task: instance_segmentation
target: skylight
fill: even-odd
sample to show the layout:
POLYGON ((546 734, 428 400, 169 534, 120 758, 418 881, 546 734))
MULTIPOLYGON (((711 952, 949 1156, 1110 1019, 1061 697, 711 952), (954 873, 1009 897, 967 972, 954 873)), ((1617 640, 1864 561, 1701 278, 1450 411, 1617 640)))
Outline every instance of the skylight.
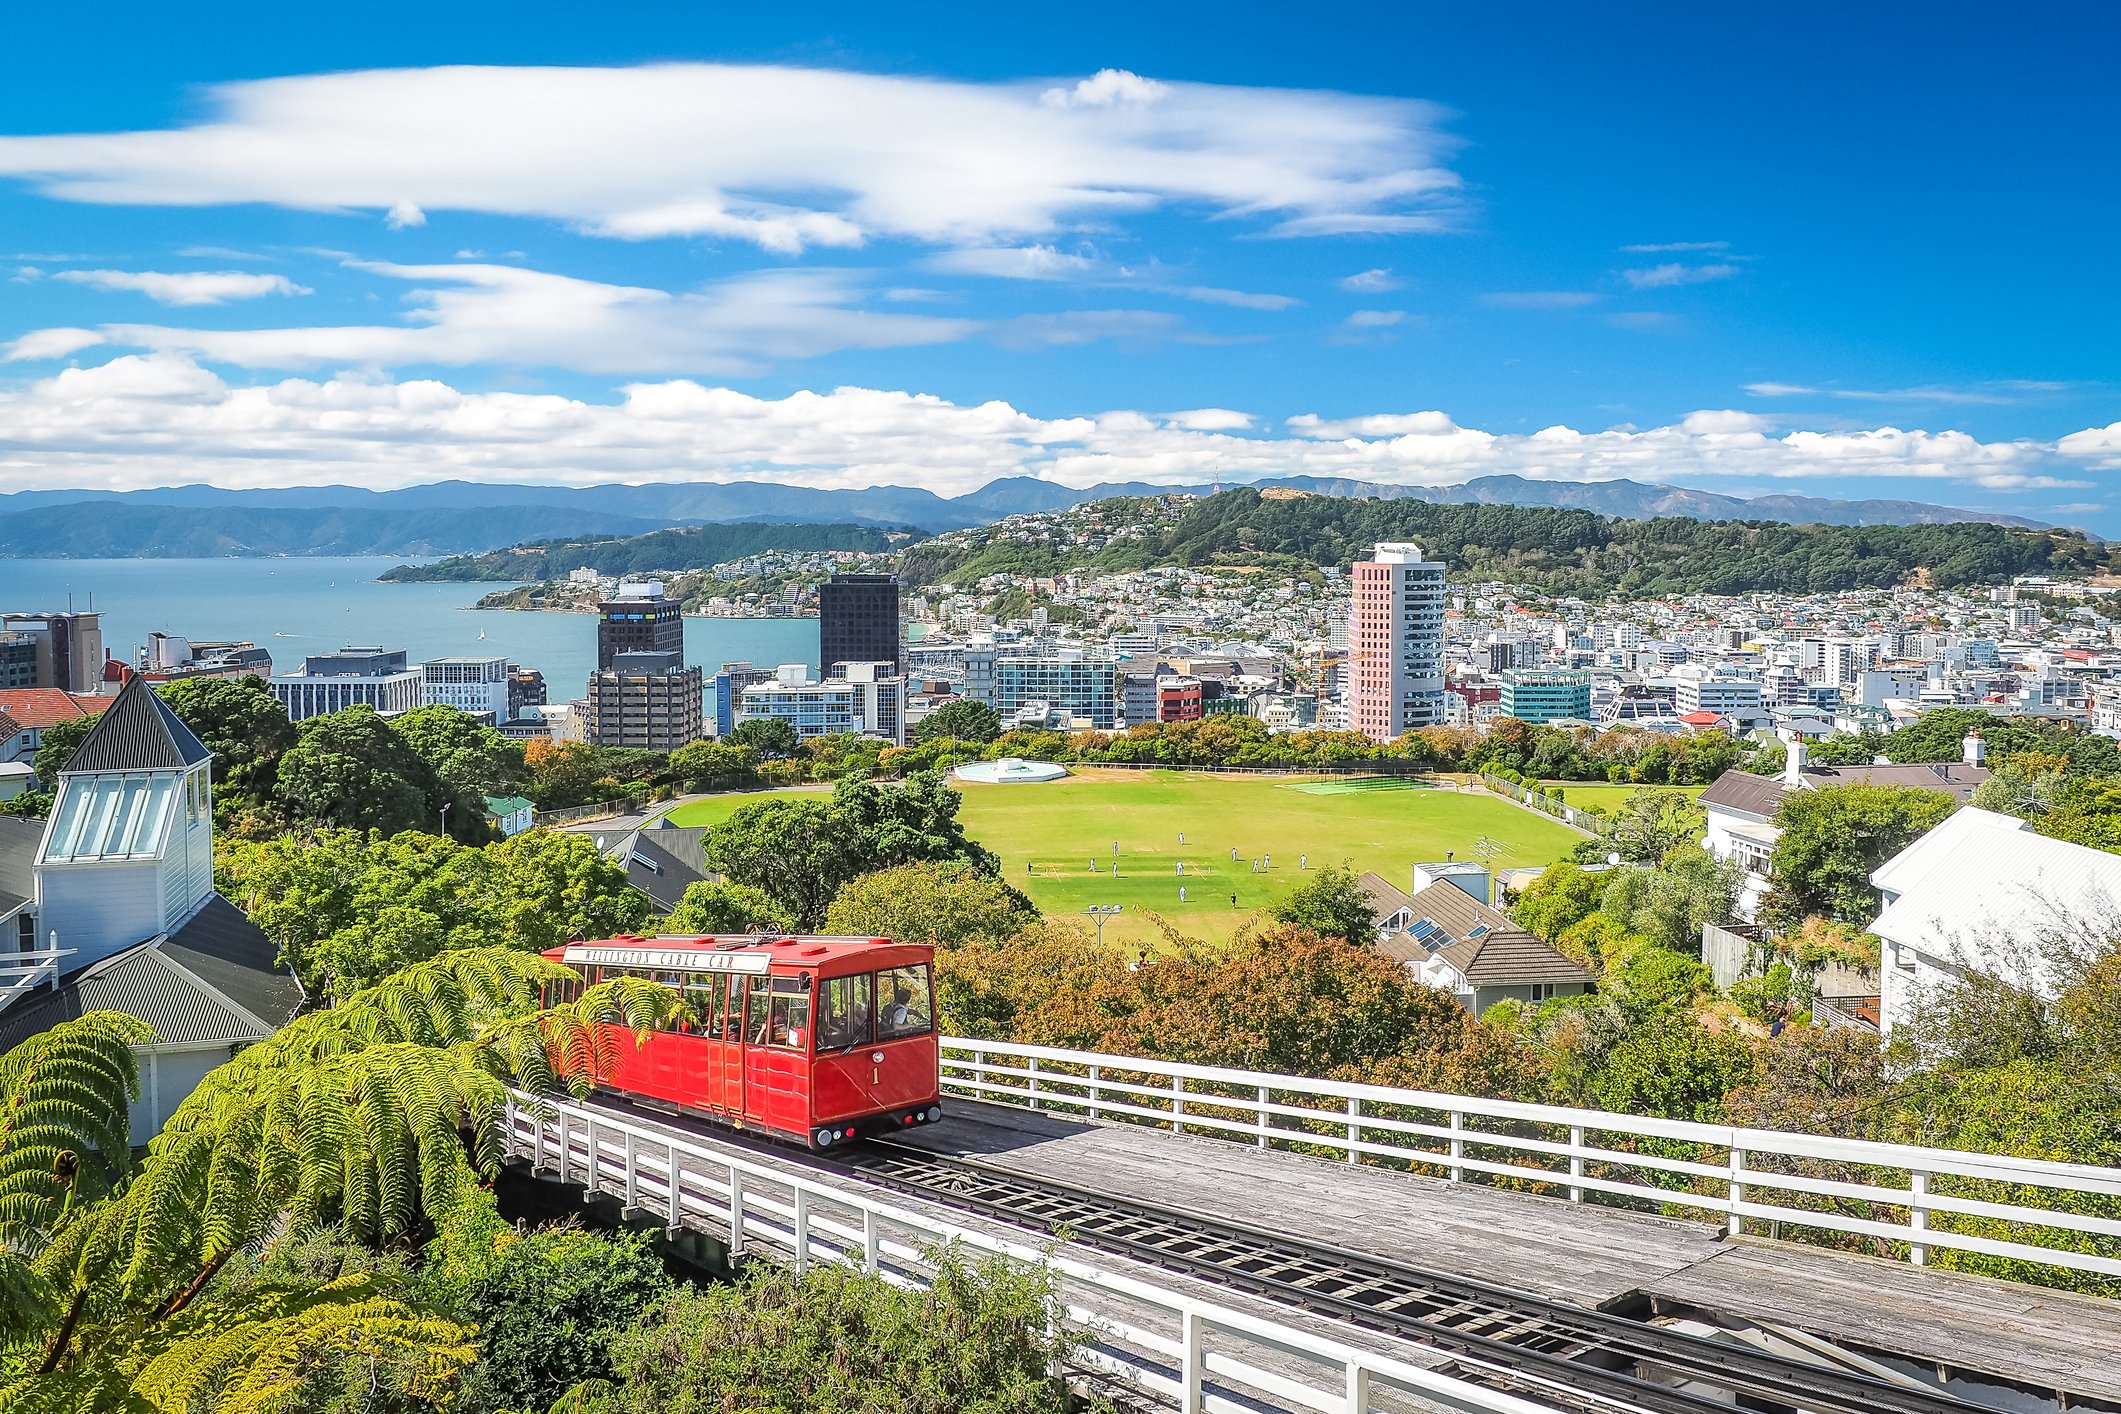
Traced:
POLYGON ((172 775, 129 774, 76 777, 66 781, 44 856, 47 862, 160 857, 164 832, 180 778, 172 775))

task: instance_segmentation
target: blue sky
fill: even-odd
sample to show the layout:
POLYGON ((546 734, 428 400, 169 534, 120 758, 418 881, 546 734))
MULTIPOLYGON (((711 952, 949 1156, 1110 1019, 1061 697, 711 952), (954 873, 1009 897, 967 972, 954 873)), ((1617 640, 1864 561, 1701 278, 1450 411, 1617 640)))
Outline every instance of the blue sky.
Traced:
POLYGON ((964 6, 610 7, 381 5, 352 14, 227 5, 211 24, 149 7, 20 19, 0 125, 0 487, 333 481, 760 479, 969 489, 998 474, 1187 481, 1299 471, 1435 483, 1491 474, 1660 480, 1742 494, 1881 496, 1979 506, 2121 532, 2115 117, 2110 7, 1778 6, 1771 20, 1688 7, 1076 6, 1061 14, 964 6))

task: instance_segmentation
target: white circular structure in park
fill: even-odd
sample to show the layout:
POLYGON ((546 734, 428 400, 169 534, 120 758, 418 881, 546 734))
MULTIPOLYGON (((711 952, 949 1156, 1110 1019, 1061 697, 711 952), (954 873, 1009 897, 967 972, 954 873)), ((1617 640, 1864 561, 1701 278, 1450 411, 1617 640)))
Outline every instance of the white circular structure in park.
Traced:
POLYGON ((1053 763, 1004 757, 998 760, 964 764, 955 768, 955 775, 962 780, 980 783, 1046 783, 1066 777, 1070 773, 1063 767, 1053 763))

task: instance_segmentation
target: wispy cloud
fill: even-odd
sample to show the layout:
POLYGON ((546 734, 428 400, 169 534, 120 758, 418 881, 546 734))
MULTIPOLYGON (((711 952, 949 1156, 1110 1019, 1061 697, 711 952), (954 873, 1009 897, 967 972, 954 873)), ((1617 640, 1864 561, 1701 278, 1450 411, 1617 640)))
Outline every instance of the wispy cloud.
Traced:
POLYGON ((1010 279, 1071 283, 1100 288, 1118 288, 1160 292, 1195 301, 1264 310, 1282 310, 1300 303, 1295 297, 1186 284, 1179 269, 1159 264, 1131 265, 1043 246, 974 248, 937 253, 923 262, 927 268, 940 272, 1010 279))
POLYGON ((1729 278, 1738 273, 1738 266, 1726 264, 1690 267, 1673 261, 1647 269, 1629 269, 1621 272, 1624 279, 1635 289, 1662 288, 1709 282, 1729 278))
POLYGON ((1391 268, 1375 268, 1343 278, 1338 283, 1343 290, 1360 293, 1381 293, 1401 288, 1406 282, 1392 274, 1391 268))
POLYGON ((285 296, 309 295, 314 291, 277 274, 260 274, 232 271, 210 272, 131 272, 111 270, 58 271, 51 279, 81 284, 105 291, 138 292, 165 306, 207 306, 277 294, 285 296))
POLYGON ((904 238, 944 246, 993 245, 1166 207, 1205 210, 1238 223, 1244 233, 1285 237, 1446 229, 1463 203, 1443 110, 1420 101, 1339 93, 1157 81, 1110 69, 1072 86, 973 83, 784 66, 680 63, 625 68, 445 67, 312 75, 225 84, 209 91, 210 114, 196 125, 157 131, 0 137, 0 173, 25 178, 62 201, 189 206, 263 203, 311 211, 377 211, 401 229, 448 210, 556 219, 593 235, 632 240, 690 236, 751 243, 778 254, 904 238))
POLYGON ((1596 302, 1601 297, 1596 293, 1577 291, 1534 291, 1530 292, 1498 292, 1479 295, 1479 303, 1496 308, 1551 309, 1578 307, 1596 302))
POLYGON ((1665 312, 1653 311, 1613 312, 1605 316, 1605 322, 1614 327, 1642 331, 1661 331, 1666 332, 1678 330, 1683 322, 1676 316, 1665 312))
POLYGON ((1657 244, 1641 244, 1627 245, 1620 248, 1622 252, 1644 254, 1724 251, 1730 248, 1731 243, 1727 241, 1711 241, 1707 242, 1681 242, 1657 244))
POLYGON ((1350 314, 1344 321, 1347 327, 1358 329, 1376 328, 1397 325, 1405 320, 1407 312, 1400 310, 1381 311, 1377 310, 1359 310, 1350 314))
POLYGON ((1852 401, 1959 404, 2001 406, 2025 401, 2028 393, 2066 390, 2073 385, 2028 382, 2023 380, 2005 380, 1999 382, 1962 388, 1932 385, 1892 389, 1854 389, 1804 386, 1772 382, 1763 382, 1744 385, 1747 392, 1763 397, 1815 396, 1852 401))

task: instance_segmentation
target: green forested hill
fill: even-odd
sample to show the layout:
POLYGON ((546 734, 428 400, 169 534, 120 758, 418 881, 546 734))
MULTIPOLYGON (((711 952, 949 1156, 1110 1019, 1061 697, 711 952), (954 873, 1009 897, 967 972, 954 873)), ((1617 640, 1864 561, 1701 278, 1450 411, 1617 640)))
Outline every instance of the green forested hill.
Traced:
POLYGON ((577 567, 590 567, 606 577, 694 569, 772 551, 839 550, 881 552, 890 549, 891 533, 871 526, 755 523, 746 522, 666 529, 630 537, 588 536, 538 541, 480 555, 451 557, 423 566, 400 566, 379 577, 386 581, 519 582, 563 577, 577 567))
POLYGON ((1269 501, 1247 487, 1203 499, 1158 537, 1114 544, 1095 556, 1061 553, 1065 566, 1044 546, 996 544, 971 555, 942 556, 926 545, 909 551, 909 577, 923 583, 1009 571, 1046 575, 1087 562, 1109 568, 1230 564, 1347 565, 1380 541, 1413 541, 1450 564, 1454 579, 1506 581, 1558 594, 1643 596, 1771 591, 1799 594, 1888 587, 1921 572, 1937 587, 1997 582, 2026 573, 2078 574, 2107 567, 2107 547, 2066 531, 2030 531, 1969 522, 1910 526, 1836 526, 1686 519, 1622 520, 1571 509, 1307 496, 1269 501))

